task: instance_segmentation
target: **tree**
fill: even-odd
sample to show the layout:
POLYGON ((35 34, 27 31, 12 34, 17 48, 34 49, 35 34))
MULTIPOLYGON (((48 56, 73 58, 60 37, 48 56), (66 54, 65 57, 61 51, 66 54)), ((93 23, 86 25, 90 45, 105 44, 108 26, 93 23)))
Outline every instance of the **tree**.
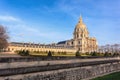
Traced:
POLYGON ((29 50, 21 50, 17 53, 22 56, 29 56, 29 52, 30 54, 29 50))
POLYGON ((30 55, 29 54, 29 50, 26 50, 25 53, 26 56, 30 55))
POLYGON ((91 56, 98 56, 98 54, 94 51, 95 52, 91 52, 91 56))
POLYGON ((116 52, 112 55, 115 56, 119 56, 119 53, 116 52))
POLYGON ((107 57, 111 56, 111 54, 107 52, 105 52, 104 56, 107 57))
POLYGON ((80 56, 80 52, 78 50, 76 53, 76 57, 79 56, 80 56))
POLYGON ((9 39, 8 35, 4 26, 0 25, 0 50, 1 50, 7 47, 8 45, 8 39, 9 39))
POLYGON ((52 56, 52 52, 50 50, 48 53, 48 57, 51 57, 52 56))

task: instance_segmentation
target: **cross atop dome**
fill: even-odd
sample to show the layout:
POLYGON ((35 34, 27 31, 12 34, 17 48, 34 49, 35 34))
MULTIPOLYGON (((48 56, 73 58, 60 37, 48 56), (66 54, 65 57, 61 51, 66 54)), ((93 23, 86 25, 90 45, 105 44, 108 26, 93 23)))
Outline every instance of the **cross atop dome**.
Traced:
POLYGON ((79 23, 82 23, 82 16, 80 15, 79 23))

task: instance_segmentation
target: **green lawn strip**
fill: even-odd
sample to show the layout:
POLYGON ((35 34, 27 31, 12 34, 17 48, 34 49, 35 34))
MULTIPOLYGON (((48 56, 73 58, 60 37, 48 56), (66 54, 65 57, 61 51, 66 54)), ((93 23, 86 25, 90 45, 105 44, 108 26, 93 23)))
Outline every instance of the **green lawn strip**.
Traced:
POLYGON ((99 77, 92 79, 90 80, 120 80, 120 72, 116 72, 114 73, 113 73, 99 77))

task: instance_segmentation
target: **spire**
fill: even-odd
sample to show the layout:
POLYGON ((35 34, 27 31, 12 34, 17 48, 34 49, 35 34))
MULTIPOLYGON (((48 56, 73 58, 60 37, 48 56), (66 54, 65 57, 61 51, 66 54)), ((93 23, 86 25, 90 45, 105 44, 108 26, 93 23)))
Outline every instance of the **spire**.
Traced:
POLYGON ((82 23, 82 16, 80 15, 79 23, 82 23))

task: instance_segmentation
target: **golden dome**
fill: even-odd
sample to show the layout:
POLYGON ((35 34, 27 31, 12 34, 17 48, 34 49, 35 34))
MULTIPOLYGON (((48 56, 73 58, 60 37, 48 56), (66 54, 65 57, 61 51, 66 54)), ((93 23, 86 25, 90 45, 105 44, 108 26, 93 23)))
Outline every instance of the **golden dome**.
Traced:
POLYGON ((86 27, 87 26, 83 23, 82 18, 81 16, 78 23, 76 26, 77 30, 79 28, 85 29, 86 27))

